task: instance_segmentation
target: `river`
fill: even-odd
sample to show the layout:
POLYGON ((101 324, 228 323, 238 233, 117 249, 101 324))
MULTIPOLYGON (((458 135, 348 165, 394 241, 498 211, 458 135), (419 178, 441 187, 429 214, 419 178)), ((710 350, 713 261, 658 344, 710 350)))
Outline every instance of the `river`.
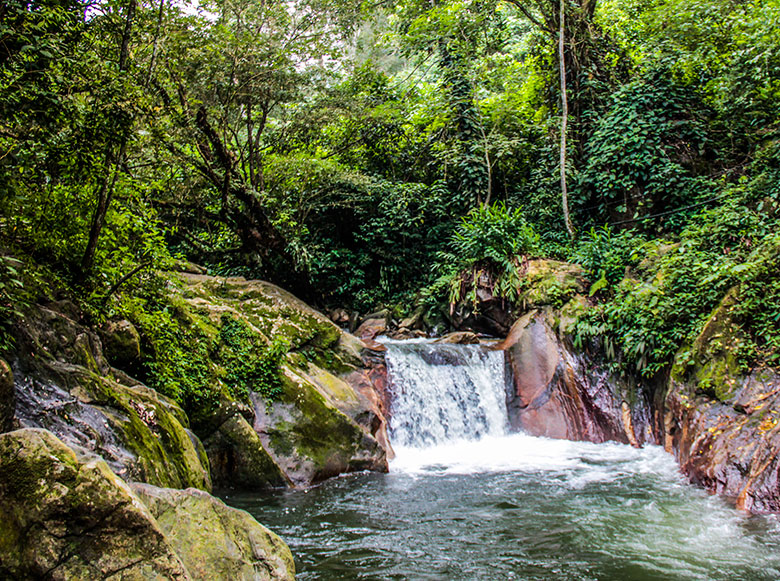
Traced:
POLYGON ((508 433, 504 403, 505 371, 501 354, 476 346, 434 345, 423 341, 398 343, 388 341, 388 364, 395 392, 391 436, 396 453, 388 474, 355 474, 333 479, 311 489, 262 494, 228 494, 227 503, 246 510, 285 539, 295 555, 299 579, 379 579, 658 580, 780 580, 780 521, 775 517, 750 516, 684 481, 672 456, 655 446, 636 449, 620 444, 596 444, 547 439, 508 433))

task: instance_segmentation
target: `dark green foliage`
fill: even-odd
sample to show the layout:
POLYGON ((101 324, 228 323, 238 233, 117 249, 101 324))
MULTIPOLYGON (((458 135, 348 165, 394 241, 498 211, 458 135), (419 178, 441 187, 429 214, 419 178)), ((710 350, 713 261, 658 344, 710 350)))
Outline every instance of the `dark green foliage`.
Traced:
POLYGON ((765 360, 773 360, 780 341, 780 334, 773 322, 778 313, 774 300, 778 295, 777 280, 777 202, 773 200, 756 201, 764 191, 747 188, 730 190, 730 197, 718 208, 701 212, 683 232, 680 241, 659 258, 645 280, 625 279, 620 283, 612 300, 588 312, 577 324, 577 341, 581 346, 586 339, 597 338, 602 342, 605 355, 623 370, 636 370, 647 376, 653 375, 668 365, 679 348, 694 339, 713 310, 731 288, 737 287, 738 306, 736 312, 749 339, 740 350, 741 362, 747 366, 765 360))
POLYGON ((608 225, 597 228, 593 227, 579 243, 571 256, 572 261, 581 265, 586 271, 592 284, 590 292, 591 296, 597 292, 619 283, 626 273, 627 268, 637 264, 642 254, 644 239, 631 231, 615 232, 608 225))
MULTIPOLYGON (((708 139, 706 117, 714 115, 691 88, 677 84, 662 70, 627 83, 612 97, 610 106, 595 124, 594 134, 584 143, 586 160, 577 178, 578 205, 587 205, 587 212, 582 211, 585 222, 597 217, 603 220, 629 220, 672 210, 701 201, 712 194, 712 186, 706 172, 709 168, 707 159, 708 139)), ((685 223, 686 215, 676 214, 657 220, 636 223, 648 230, 655 231, 674 229, 685 223)))
POLYGON ((219 353, 220 361, 226 370, 225 379, 233 396, 243 400, 247 399, 250 392, 258 392, 269 402, 278 399, 282 393, 281 366, 290 347, 289 340, 282 336, 276 336, 267 346, 259 348, 257 342, 258 336, 243 322, 228 315, 223 315, 219 336, 221 344, 219 353))

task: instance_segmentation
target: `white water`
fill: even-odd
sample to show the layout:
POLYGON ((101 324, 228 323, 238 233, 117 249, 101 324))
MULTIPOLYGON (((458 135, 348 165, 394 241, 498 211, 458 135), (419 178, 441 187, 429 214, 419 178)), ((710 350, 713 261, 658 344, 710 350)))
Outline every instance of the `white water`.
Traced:
POLYGON ((400 342, 386 339, 388 372, 393 401, 390 437, 395 447, 401 450, 408 448, 420 449, 460 441, 472 441, 488 436, 494 437, 506 434, 508 424, 505 399, 505 368, 503 352, 490 350, 481 346, 437 344, 422 340, 400 342))

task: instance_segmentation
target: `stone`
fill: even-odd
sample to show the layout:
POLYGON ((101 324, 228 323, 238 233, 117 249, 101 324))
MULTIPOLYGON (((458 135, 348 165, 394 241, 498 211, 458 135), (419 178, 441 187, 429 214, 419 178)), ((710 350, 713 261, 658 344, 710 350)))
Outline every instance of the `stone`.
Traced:
POLYGON ((356 422, 349 414, 366 408, 364 404, 348 383, 332 375, 326 377, 314 370, 305 371, 288 366, 284 366, 283 393, 279 401, 267 402, 257 394, 253 394, 256 418, 254 428, 260 436, 264 447, 294 486, 308 486, 339 474, 365 470, 387 472, 387 453, 370 431, 356 422))
POLYGON ((222 424, 217 431, 204 441, 214 485, 219 488, 236 488, 246 490, 260 490, 288 486, 288 480, 265 448, 259 436, 245 418, 236 414, 222 424))
POLYGON ((137 361, 140 357, 140 337, 139 333, 133 324, 127 320, 111 320, 106 322, 100 327, 99 332, 103 348, 103 352, 110 363, 116 367, 123 368, 132 363, 137 361))
POLYGON ((355 332, 355 335, 363 341, 374 341, 377 336, 385 334, 388 330, 387 321, 385 318, 369 318, 362 322, 355 332))
POLYGON ((187 580, 191 578, 182 562, 149 511, 123 482, 100 459, 79 460, 74 452, 47 430, 23 429, 0 435, 0 577, 10 579, 106 579, 110 578, 187 580))
POLYGON ((659 390, 661 396, 659 404, 664 447, 676 456, 682 471, 693 482, 734 501, 739 508, 756 513, 780 512, 780 375, 775 370, 756 368, 744 373, 735 362, 734 352, 740 339, 739 325, 732 320, 732 311, 737 303, 737 294, 734 288, 713 312, 692 344, 684 346, 677 355, 665 389, 659 390))
POLYGON ((623 384, 584 356, 573 353, 559 339, 553 330, 554 317, 552 311, 532 310, 517 321, 504 341, 494 347, 505 351, 512 374, 512 388, 507 401, 508 416, 512 428, 535 436, 595 442, 615 441, 636 444, 654 440, 648 403, 640 396, 628 412, 623 405, 624 399, 637 393, 636 386, 623 384))
POLYGON ((197 448, 187 431, 189 426, 186 414, 175 402, 110 367, 103 356, 101 344, 95 333, 61 313, 42 307, 31 311, 17 330, 17 358, 15 362, 16 404, 16 419, 22 427, 49 429, 69 446, 84 453, 102 457, 113 471, 125 479, 142 481, 161 486, 211 488, 211 481, 207 466, 202 464, 197 448))
POLYGON ((455 344, 467 345, 480 343, 480 339, 475 333, 467 331, 460 331, 447 334, 433 341, 434 343, 455 344))
POLYGON ((204 492, 192 488, 184 490, 165 489, 143 484, 132 484, 131 488, 151 512, 160 528, 180 558, 193 580, 220 580, 241 581, 258 580, 281 581, 294 580, 295 572, 292 554, 286 544, 275 534, 260 524, 247 512, 229 507, 223 502, 204 492))
POLYGON ((15 411, 15 404, 16 400, 13 373, 8 363, 4 360, 0 358, 0 432, 12 430, 15 411))

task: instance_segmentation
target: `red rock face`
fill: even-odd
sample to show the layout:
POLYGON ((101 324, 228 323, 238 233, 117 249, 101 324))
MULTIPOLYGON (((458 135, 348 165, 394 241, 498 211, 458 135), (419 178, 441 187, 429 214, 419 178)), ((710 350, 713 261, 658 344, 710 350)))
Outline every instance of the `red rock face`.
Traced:
POLYGON ((693 482, 734 501, 739 508, 755 513, 780 512, 780 459, 777 454, 780 449, 780 377, 766 372, 759 377, 751 375, 739 380, 739 387, 732 399, 725 403, 696 391, 691 385, 671 380, 665 401, 664 428, 664 445, 667 451, 674 453, 684 474, 693 482))
POLYGON ((508 410, 511 427, 531 435, 562 439, 597 442, 616 441, 637 445, 655 440, 650 425, 649 406, 642 400, 630 407, 623 397, 634 391, 611 380, 606 373, 592 365, 584 358, 573 354, 558 338, 541 311, 532 311, 516 322, 506 339, 496 347, 505 351, 513 379, 512 391, 508 396, 508 410))
POLYGON ((395 457, 387 432, 390 417, 391 403, 390 394, 388 389, 387 368, 382 351, 366 349, 362 353, 363 367, 348 375, 345 379, 352 387, 368 401, 371 413, 369 418, 365 418, 367 425, 364 425, 386 451, 388 461, 395 457))

